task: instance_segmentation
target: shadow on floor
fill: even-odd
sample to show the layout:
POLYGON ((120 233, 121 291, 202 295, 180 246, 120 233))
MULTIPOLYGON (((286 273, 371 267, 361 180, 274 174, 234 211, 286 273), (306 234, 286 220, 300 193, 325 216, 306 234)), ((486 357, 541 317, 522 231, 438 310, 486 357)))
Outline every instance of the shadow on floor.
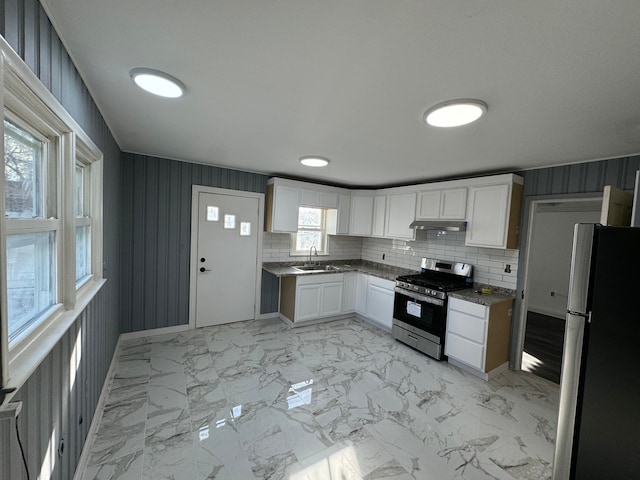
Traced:
POLYGON ((522 364, 522 370, 529 372, 559 384, 560 380, 565 323, 565 319, 553 317, 528 311, 522 364))

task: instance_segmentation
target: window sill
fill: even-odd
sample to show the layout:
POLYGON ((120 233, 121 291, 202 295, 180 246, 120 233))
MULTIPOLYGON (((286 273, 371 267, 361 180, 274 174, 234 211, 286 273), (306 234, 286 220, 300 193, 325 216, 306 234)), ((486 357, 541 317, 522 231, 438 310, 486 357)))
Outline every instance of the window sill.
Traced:
POLYGON ((69 310, 61 310, 38 335, 25 345, 17 345, 14 351, 9 352, 9 363, 8 367, 9 375, 8 382, 4 387, 10 389, 15 387, 16 391, 7 395, 4 402, 8 402, 29 378, 73 324, 91 301, 97 294, 106 282, 106 278, 89 282, 83 286, 82 292, 78 292, 75 309, 69 310))

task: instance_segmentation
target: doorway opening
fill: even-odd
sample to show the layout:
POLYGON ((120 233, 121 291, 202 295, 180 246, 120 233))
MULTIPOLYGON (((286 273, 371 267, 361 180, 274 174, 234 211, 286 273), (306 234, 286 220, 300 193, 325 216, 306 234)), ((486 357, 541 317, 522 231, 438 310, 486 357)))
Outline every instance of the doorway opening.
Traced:
POLYGON ((602 205, 602 197, 588 197, 586 198, 549 198, 541 200, 534 200, 530 202, 527 242, 524 268, 523 297, 520 310, 519 360, 521 369, 559 384, 562 361, 566 310, 569 287, 574 227, 575 223, 596 223, 600 221, 602 205))

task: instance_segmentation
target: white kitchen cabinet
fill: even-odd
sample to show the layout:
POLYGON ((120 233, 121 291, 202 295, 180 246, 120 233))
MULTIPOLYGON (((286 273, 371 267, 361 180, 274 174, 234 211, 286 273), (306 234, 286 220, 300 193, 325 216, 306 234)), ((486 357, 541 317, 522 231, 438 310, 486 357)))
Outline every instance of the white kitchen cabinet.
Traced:
POLYGON ((368 281, 369 275, 362 273, 357 273, 356 287, 355 306, 355 312, 363 316, 367 315, 366 314, 368 281))
POLYGON ((445 344, 445 354, 449 357, 449 362, 467 370, 487 380, 508 368, 508 361, 509 345, 513 300, 509 299, 486 306, 460 299, 450 297, 448 303, 447 322, 445 344))
POLYGON ((311 275, 283 277, 281 281, 280 302, 280 314, 293 323, 326 318, 342 314, 344 273, 334 274, 311 275))
POLYGON ((347 235, 349 232, 349 222, 350 216, 351 198, 351 194, 339 194, 338 204, 337 219, 337 225, 336 234, 341 235, 347 235))
POLYGON ((469 246, 516 249, 517 245, 517 230, 519 221, 522 192, 522 184, 510 182, 484 185, 470 186, 468 192, 467 218, 468 222, 465 244, 469 246))
POLYGON ((280 233, 293 233, 297 232, 298 222, 298 213, 300 189, 286 184, 282 184, 275 179, 275 181, 267 185, 266 206, 265 205, 266 213, 265 229, 267 232, 280 233))
POLYGON ((416 193, 408 193, 406 194, 397 194, 387 196, 386 209, 385 237, 391 238, 412 240, 415 239, 415 230, 408 226, 415 220, 416 204, 416 193))
POLYGON ((351 201, 349 234, 357 236, 372 236, 373 216, 374 198, 371 194, 363 195, 352 193, 351 201))
POLYGON ((366 303, 366 317, 371 321, 387 331, 391 331, 392 327, 393 309, 395 282, 372 276, 369 276, 366 303))
POLYGON ((387 196, 374 196, 373 216, 372 235, 376 237, 383 237, 385 234, 385 226, 386 204, 387 196))
POLYGON ((467 187, 438 190, 434 190, 419 192, 418 196, 416 218, 420 220, 464 220, 466 216, 467 187))
POLYGON ((356 308, 356 293, 358 273, 356 272, 348 272, 344 273, 343 282, 342 311, 343 314, 351 313, 355 312, 356 308))
POLYGON ((334 192, 328 192, 306 188, 302 188, 301 190, 299 206, 303 206, 321 208, 325 208, 338 209, 338 194, 334 192))

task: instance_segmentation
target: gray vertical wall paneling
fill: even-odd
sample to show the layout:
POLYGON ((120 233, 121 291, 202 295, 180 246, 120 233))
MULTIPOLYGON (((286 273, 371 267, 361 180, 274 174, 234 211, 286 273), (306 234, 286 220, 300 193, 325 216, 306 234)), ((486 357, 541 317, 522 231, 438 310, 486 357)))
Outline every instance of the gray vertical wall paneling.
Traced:
POLYGON ((121 324, 122 331, 136 331, 144 329, 188 324, 191 226, 191 206, 192 184, 265 193, 267 176, 216 167, 126 153, 122 157, 122 177, 132 179, 122 183, 124 201, 132 206, 132 215, 123 217, 122 241, 132 244, 131 261, 127 261, 127 251, 123 250, 122 274, 123 282, 121 293, 122 297, 121 324), (142 264, 138 256, 144 256, 145 279, 137 273, 142 264))
POLYGON ((262 273, 262 290, 260 311, 262 314, 276 312, 278 311, 279 285, 279 279, 274 275, 263 270, 262 273))
POLYGON ((633 190, 635 173, 640 167, 640 156, 634 156, 591 162, 526 171, 521 173, 525 179, 525 196, 554 195, 560 195, 572 193, 582 193, 601 192, 604 186, 609 184, 624 190, 633 190))
POLYGON ((23 410, 19 420, 19 426, 28 461, 31 478, 38 478, 54 428, 58 440, 63 437, 65 441, 64 451, 58 456, 58 444, 52 446, 55 469, 51 478, 65 480, 72 477, 79 459, 119 334, 118 312, 119 306, 118 276, 120 272, 119 257, 120 224, 118 217, 121 208, 120 197, 121 153, 100 113, 40 4, 37 0, 0 0, 0 33, 101 149, 104 155, 104 257, 107 268, 107 283, 15 396, 23 402, 23 410), (69 367, 77 335, 80 335, 82 355, 74 384, 72 389, 69 367))

